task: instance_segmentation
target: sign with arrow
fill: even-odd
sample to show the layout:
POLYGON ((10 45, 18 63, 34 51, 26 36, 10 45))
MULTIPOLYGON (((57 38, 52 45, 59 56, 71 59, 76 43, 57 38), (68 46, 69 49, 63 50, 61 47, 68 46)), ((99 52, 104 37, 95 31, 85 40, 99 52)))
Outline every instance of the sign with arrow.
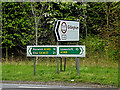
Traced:
POLYGON ((71 46, 73 45, 69 45, 65 46, 58 46, 59 52, 58 56, 71 57, 85 57, 85 46, 83 45, 71 46))
POLYGON ((85 46, 83 45, 79 45, 75 46, 71 45, 67 45, 63 46, 63 45, 56 46, 52 46, 48 45, 50 46, 46 45, 48 46, 27 46, 27 56, 32 57, 37 57, 35 56, 44 57, 54 57, 52 56, 57 57, 63 57, 61 56, 66 57, 85 57, 85 46))
POLYGON ((27 56, 34 56, 47 57, 48 56, 49 57, 53 56, 57 56, 57 46, 27 46, 27 56))
POLYGON ((79 22, 77 21, 71 21, 61 20, 57 20, 56 22, 55 20, 54 29, 55 33, 58 41, 79 41, 79 22))

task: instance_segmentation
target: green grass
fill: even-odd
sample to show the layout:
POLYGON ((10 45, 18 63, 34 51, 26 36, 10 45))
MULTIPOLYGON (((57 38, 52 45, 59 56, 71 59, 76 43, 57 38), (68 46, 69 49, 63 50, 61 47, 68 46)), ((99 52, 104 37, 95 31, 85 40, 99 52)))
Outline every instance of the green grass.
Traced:
POLYGON ((118 67, 114 65, 118 65, 115 63, 112 64, 112 65, 108 62, 109 65, 105 64, 98 63, 97 65, 90 64, 90 62, 87 62, 87 64, 85 64, 85 61, 81 60, 80 63, 80 73, 79 77, 77 74, 77 70, 75 68, 75 61, 71 60, 69 60, 68 62, 67 60, 67 64, 66 71, 64 72, 59 72, 61 73, 57 74, 57 65, 56 61, 54 62, 52 62, 44 61, 36 65, 36 76, 33 75, 33 62, 20 62, 14 63, 16 62, 8 63, 3 63, 2 68, 2 80, 7 80, 18 81, 16 80, 23 81, 37 81, 41 82, 56 81, 71 82, 72 79, 74 79, 74 82, 94 83, 105 85, 113 85, 118 86, 118 67))

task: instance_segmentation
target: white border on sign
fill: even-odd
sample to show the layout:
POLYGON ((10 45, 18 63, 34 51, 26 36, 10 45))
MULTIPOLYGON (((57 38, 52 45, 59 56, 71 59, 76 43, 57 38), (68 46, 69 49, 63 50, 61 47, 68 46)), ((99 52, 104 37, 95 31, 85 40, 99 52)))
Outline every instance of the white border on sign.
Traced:
POLYGON ((57 31, 56 33, 56 31, 58 23, 58 20, 56 20, 55 32, 55 34, 57 38, 58 41, 57 31))

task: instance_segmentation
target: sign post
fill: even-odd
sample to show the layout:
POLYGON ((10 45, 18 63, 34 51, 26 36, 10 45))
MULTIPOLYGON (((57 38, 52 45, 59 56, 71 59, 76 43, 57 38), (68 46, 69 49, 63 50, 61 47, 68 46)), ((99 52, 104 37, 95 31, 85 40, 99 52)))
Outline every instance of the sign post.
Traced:
MULTIPOLYGON (((57 73, 59 73, 59 57, 57 57, 57 73)), ((59 42, 57 42, 57 47, 59 44, 59 42)))
MULTIPOLYGON (((77 56, 76 58, 76 71, 77 69, 77 56)), ((77 46, 77 41, 76 44, 77 46)))
POLYGON ((79 76, 79 58, 77 58, 77 63, 78 65, 77 66, 78 74, 79 76))
POLYGON ((35 57, 34 59, 34 77, 35 75, 35 57))
MULTIPOLYGON (((57 46, 27 46, 27 56, 29 57, 37 57, 35 56, 39 57, 37 56, 42 57, 48 57, 49 56, 50 57, 57 56, 57 46)), ((35 58, 34 59, 34 77, 35 75, 35 58)))
POLYGON ((77 67, 77 62, 78 64, 77 60, 78 62, 77 58, 76 56, 76 71, 78 66, 77 67))
MULTIPOLYGON (((58 41, 79 41, 79 21, 75 21, 61 20, 57 20, 56 22, 55 20, 54 28, 53 28, 55 32, 57 40, 58 41)), ((72 57, 74 56, 75 58, 75 55, 78 55, 77 51, 72 51, 71 49, 71 52, 66 50, 67 51, 63 51, 60 49, 58 53, 59 53, 59 56, 65 56, 66 54, 70 54, 66 56, 71 56, 69 57, 73 56, 72 57), (74 52, 76 53, 71 53, 74 52)), ((78 70, 78 60, 76 56, 76 70, 78 70)), ((64 71, 65 69, 66 60, 65 58, 64 71)))
MULTIPOLYGON (((85 57, 85 46, 83 45, 77 45, 77 42, 75 47, 75 45, 59 45, 58 41, 79 41, 79 21, 71 21, 61 20, 57 20, 57 22, 56 20, 53 28, 55 32, 57 40, 57 46, 49 46, 51 45, 43 46, 27 46, 27 56, 30 57, 57 57, 57 73, 59 73, 59 57, 72 57, 76 57, 76 68, 78 72, 78 76, 79 74, 79 58, 77 57, 85 57)), ((65 58, 64 66, 64 70, 65 72, 66 59, 67 58, 65 58)), ((35 75, 35 58, 34 60, 34 77, 35 75)))

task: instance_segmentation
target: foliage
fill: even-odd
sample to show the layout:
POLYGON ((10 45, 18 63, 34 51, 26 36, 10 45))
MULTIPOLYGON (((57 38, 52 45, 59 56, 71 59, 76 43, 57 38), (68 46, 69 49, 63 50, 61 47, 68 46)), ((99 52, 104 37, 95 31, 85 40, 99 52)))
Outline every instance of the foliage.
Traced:
MULTIPOLYGON (((79 44, 83 44, 86 45, 88 53, 90 52, 89 49, 93 52, 107 52, 106 55, 115 59, 119 58, 119 55, 115 56, 116 53, 118 53, 119 47, 120 26, 119 22, 120 22, 119 18, 120 16, 119 11, 120 13, 120 2, 107 2, 103 3, 99 2, 88 2, 90 3, 82 2, 32 2, 3 2, 2 5, 2 43, 1 41, 3 48, 5 48, 9 48, 9 52, 14 52, 15 54, 17 50, 19 54, 22 50, 22 53, 26 53, 26 46, 29 45, 35 45, 36 35, 35 37, 36 30, 36 28, 38 32, 37 36, 38 40, 38 45, 54 45, 56 44, 54 34, 52 28, 53 30, 53 25, 54 21, 58 19, 71 20, 76 20, 80 22, 80 39, 79 44), (115 48, 114 49, 114 50, 111 49, 115 48)), ((6 51, 3 49, 3 55, 6 51)))

